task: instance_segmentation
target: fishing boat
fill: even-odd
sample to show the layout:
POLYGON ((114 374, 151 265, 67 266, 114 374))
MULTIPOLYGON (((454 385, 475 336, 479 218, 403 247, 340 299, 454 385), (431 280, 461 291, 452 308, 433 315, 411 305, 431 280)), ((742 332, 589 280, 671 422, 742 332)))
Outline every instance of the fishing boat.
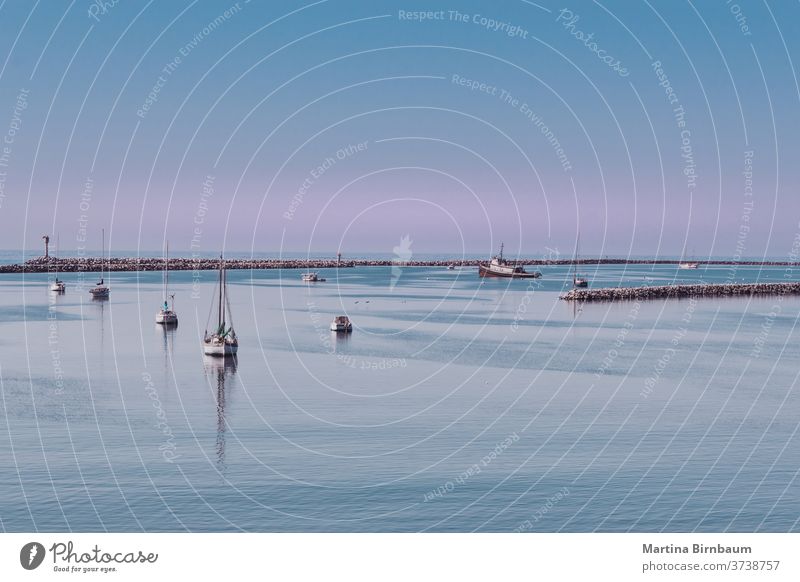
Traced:
POLYGON ((503 256, 504 245, 501 242, 500 253, 492 258, 489 265, 479 264, 479 276, 482 278, 492 277, 515 278, 536 278, 541 277, 541 272, 528 272, 521 266, 510 264, 503 256))
POLYGON ((302 282, 323 282, 327 280, 318 276, 318 272, 307 272, 301 276, 302 282))
POLYGON ((156 314, 156 323, 166 325, 177 325, 178 321, 177 313, 174 310, 174 294, 168 294, 169 269, 168 266, 168 242, 166 246, 164 264, 164 269, 162 277, 164 297, 163 305, 156 314), (168 297, 172 302, 172 307, 168 302, 168 297))
POLYGON ((449 270, 453 270, 455 269, 455 265, 451 264, 449 264, 447 268, 449 270))
POLYGON ((339 316, 336 316, 332 322, 330 328, 331 332, 344 333, 348 333, 352 332, 352 323, 347 316, 343 315, 339 316))
POLYGON ((65 293, 65 283, 58 278, 58 256, 59 242, 57 237, 56 249, 55 266, 56 264, 55 273, 55 280, 51 284, 49 290, 56 293, 61 294, 65 293))
MULTIPOLYGON (((204 332, 203 349, 205 355, 222 357, 235 355, 238 350, 238 340, 232 324, 228 328, 226 318, 231 320, 230 308, 228 298, 224 258, 220 256, 219 278, 218 285, 219 293, 217 299, 217 324, 214 332, 209 334, 208 329, 204 332)), ((211 313, 208 315, 210 321, 211 313)))
POLYGON ((573 286, 576 288, 587 288, 589 283, 587 277, 578 273, 577 269, 579 253, 579 247, 580 237, 579 233, 576 242, 575 258, 573 264, 573 286))
POLYGON ((90 289, 90 293, 94 299, 104 299, 109 298, 110 293, 110 289, 105 285, 103 276, 105 259, 104 242, 104 230, 103 228, 102 233, 101 268, 101 275, 100 280, 94 287, 90 289))

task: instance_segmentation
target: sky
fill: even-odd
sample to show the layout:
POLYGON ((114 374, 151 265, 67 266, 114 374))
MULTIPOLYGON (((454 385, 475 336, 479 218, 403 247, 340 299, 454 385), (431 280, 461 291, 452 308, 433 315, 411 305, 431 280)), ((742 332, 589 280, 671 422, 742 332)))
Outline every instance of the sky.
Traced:
POLYGON ((572 255, 578 234, 583 255, 794 257, 800 232, 798 79, 800 6, 787 2, 532 2, 528 0, 423 2, 321 0, 316 2, 203 1, 131 2, 124 0, 53 2, 6 0, 0 8, 0 249, 40 248, 42 234, 50 234, 64 251, 99 248, 102 228, 110 250, 158 251, 168 241, 174 255, 227 251, 390 254, 408 236, 410 252, 490 255, 504 242, 507 253, 533 256, 572 255))

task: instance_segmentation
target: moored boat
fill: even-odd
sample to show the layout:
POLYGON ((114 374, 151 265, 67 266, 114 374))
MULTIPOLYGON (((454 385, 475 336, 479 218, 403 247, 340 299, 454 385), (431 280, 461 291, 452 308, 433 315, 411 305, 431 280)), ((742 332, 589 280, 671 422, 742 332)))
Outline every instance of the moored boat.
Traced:
POLYGON ((347 316, 343 315, 339 316, 336 316, 332 322, 330 328, 331 331, 339 333, 348 333, 352 332, 352 323, 347 316))
POLYGON ((478 267, 479 271, 479 276, 483 278, 491 277, 514 278, 536 278, 541 277, 541 272, 528 272, 521 266, 509 263, 503 256, 504 244, 501 243, 500 252, 497 256, 492 257, 489 265, 480 264, 478 267))
POLYGON ((102 234, 101 261, 101 277, 99 282, 94 287, 90 289, 90 293, 93 299, 105 299, 110 297, 110 290, 108 286, 105 285, 103 275, 105 259, 104 242, 104 228, 102 234))
POLYGON ((51 284, 49 288, 50 291, 56 293, 61 294, 65 293, 65 282, 58 278, 58 259, 59 241, 57 237, 56 249, 55 272, 55 280, 51 284))
POLYGON ((219 290, 217 308, 217 323, 215 331, 209 335, 207 328, 204 333, 203 344, 203 350, 205 355, 221 357, 232 356, 236 354, 238 350, 238 340, 232 322, 228 328, 226 318, 230 319, 230 310, 227 293, 226 277, 224 259, 220 255, 219 280, 218 284, 219 290))
POLYGON ((576 246, 573 273, 573 287, 578 288, 587 288, 589 283, 588 278, 584 275, 578 273, 577 268, 578 263, 579 251, 580 236, 579 233, 576 242, 576 246))
POLYGON ((301 278, 303 282, 325 282, 326 279, 319 277, 318 272, 309 272, 302 275, 301 278))
POLYGON ((159 310, 156 315, 156 323, 166 325, 177 325, 178 321, 177 313, 174 310, 174 294, 168 295, 169 268, 168 267, 168 244, 167 242, 165 254, 164 270, 162 278, 163 280, 164 299, 162 307, 159 310), (172 306, 171 308, 168 302, 168 296, 172 301, 172 306))
POLYGON ((699 263, 694 260, 694 249, 692 252, 692 256, 689 260, 683 259, 679 262, 679 269, 698 269, 699 263))

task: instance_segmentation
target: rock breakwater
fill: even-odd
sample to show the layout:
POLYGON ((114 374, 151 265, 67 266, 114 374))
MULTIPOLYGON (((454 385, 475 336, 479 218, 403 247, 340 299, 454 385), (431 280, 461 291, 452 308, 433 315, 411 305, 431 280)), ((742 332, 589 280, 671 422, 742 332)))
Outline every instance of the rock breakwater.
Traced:
POLYGON ((795 295, 800 294, 800 282, 779 282, 777 283, 728 284, 705 284, 628 287, 589 289, 574 289, 561 296, 561 300, 574 301, 596 301, 639 300, 670 298, 746 296, 758 295, 762 296, 773 295, 795 295))

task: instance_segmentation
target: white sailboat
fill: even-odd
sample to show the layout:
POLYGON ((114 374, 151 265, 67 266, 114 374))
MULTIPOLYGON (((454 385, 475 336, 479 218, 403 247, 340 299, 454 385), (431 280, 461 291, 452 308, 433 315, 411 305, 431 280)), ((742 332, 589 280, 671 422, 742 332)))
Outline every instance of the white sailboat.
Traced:
POLYGON ((168 282, 169 278, 168 257, 168 241, 166 247, 164 263, 164 269, 162 277, 163 282, 164 298, 163 305, 157 313, 156 316, 156 323, 166 325, 177 325, 178 321, 177 313, 174 310, 174 294, 168 294, 168 282), (172 300, 172 307, 168 302, 168 298, 172 300))
POLYGON ((684 259, 679 264, 679 269, 698 269, 699 263, 694 260, 694 252, 693 250, 692 258, 688 261, 684 259))
POLYGON ((104 241, 104 229, 102 229, 102 239, 101 262, 101 274, 100 281, 96 285, 96 286, 90 289, 90 293, 94 299, 103 299, 108 298, 110 294, 110 290, 104 283, 103 273, 105 260, 104 241))
POLYGON ((576 244, 575 257, 574 261, 573 276, 573 286, 576 288, 585 288, 589 286, 588 278, 584 275, 579 274, 577 269, 579 253, 580 234, 578 233, 576 244))
POLYGON ((63 294, 65 291, 65 285, 64 281, 59 280, 58 275, 58 260, 59 240, 57 236, 55 264, 56 264, 55 275, 55 280, 51 283, 50 287, 50 291, 56 293, 63 294))
POLYGON ((204 333, 203 344, 203 350, 205 355, 222 357, 235 355, 238 350, 238 340, 232 324, 227 328, 226 316, 230 319, 230 309, 227 294, 227 288, 224 258, 220 255, 219 281, 218 284, 219 290, 217 310, 217 323, 215 331, 209 335, 207 328, 204 333))

